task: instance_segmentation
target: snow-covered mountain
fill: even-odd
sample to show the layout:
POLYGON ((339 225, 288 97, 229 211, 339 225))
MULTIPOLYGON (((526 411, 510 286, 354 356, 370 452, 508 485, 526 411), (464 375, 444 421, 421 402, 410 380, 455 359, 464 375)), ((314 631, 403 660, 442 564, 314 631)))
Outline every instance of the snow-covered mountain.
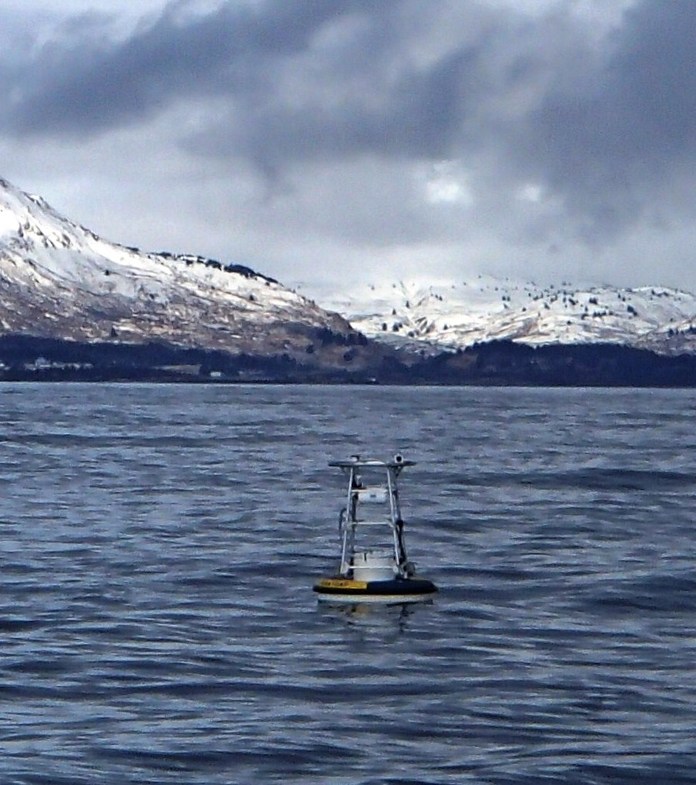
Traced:
POLYGON ((0 178, 0 336, 17 335, 92 343, 141 344, 155 342, 175 346, 267 357, 287 356, 303 364, 366 370, 378 367, 391 348, 411 349, 403 359, 410 366, 416 357, 502 339, 530 345, 609 343, 648 349, 665 354, 696 353, 696 297, 690 293, 662 287, 623 289, 604 287, 540 286, 480 276, 467 282, 425 285, 412 282, 374 285, 354 281, 340 292, 311 293, 321 305, 248 268, 191 255, 144 252, 105 241, 87 229, 59 215, 43 199, 28 195, 0 178), (368 344, 357 331, 377 340, 368 344))
POLYGON ((319 298, 323 306, 339 312, 364 334, 397 347, 406 347, 430 353, 466 347, 478 343, 505 339, 528 345, 614 343, 669 354, 696 352, 696 296, 687 292, 658 286, 627 289, 600 286, 577 288, 565 283, 555 286, 543 286, 479 276, 467 282, 430 285, 407 282, 388 284, 358 284, 339 294, 319 298))
POLYGON ((0 334, 18 334, 90 342, 101 341, 137 343, 157 341, 179 346, 262 355, 287 354, 305 357, 315 334, 349 336, 355 334, 348 323, 338 315, 329 313, 308 299, 293 292, 272 279, 239 265, 228 265, 198 256, 143 252, 106 241, 55 212, 42 198, 31 196, 0 179, 0 334))

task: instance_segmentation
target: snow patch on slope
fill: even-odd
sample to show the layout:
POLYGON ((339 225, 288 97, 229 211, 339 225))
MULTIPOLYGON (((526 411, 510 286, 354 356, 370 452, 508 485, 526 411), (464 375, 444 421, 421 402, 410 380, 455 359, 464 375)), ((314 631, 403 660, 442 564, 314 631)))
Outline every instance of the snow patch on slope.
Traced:
POLYGON ((664 287, 619 288, 607 286, 575 287, 568 283, 546 286, 481 275, 469 281, 428 284, 411 281, 375 284, 359 284, 335 296, 319 295, 323 305, 344 315, 359 330, 369 336, 395 346, 406 347, 428 353, 456 349, 494 340, 509 340, 529 345, 611 343, 651 349, 659 352, 696 351, 696 297, 690 293, 664 287))
POLYGON ((57 213, 42 198, 30 196, 0 179, 0 323, 5 331, 83 340, 166 341, 182 345, 240 351, 283 352, 307 346, 297 335, 318 328, 344 333, 352 331, 347 322, 268 277, 240 265, 227 264, 193 255, 149 253, 108 242, 57 213))

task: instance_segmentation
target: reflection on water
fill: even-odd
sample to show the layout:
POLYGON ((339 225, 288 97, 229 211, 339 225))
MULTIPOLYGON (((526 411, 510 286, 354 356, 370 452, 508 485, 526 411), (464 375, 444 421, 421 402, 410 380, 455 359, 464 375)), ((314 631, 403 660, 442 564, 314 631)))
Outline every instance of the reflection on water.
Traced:
POLYGON ((403 634, 408 630, 409 622, 419 613, 425 613, 433 603, 433 599, 424 602, 414 603, 397 603, 385 605, 377 603, 334 603, 323 601, 317 603, 318 612, 326 619, 339 622, 347 628, 358 632, 390 637, 403 634))

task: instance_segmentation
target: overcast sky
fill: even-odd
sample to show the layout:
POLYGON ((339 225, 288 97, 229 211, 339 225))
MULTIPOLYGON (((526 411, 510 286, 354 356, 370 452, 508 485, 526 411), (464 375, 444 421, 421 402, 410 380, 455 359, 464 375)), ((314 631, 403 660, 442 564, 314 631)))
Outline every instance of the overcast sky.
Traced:
POLYGON ((289 285, 305 282, 347 285, 351 278, 466 280, 480 272, 542 282, 589 282, 628 285, 663 284, 696 290, 696 1, 682 0, 169 0, 3 0, 0 9, 0 174, 24 190, 43 195, 58 210, 111 240, 145 249, 197 253, 248 265, 289 285))

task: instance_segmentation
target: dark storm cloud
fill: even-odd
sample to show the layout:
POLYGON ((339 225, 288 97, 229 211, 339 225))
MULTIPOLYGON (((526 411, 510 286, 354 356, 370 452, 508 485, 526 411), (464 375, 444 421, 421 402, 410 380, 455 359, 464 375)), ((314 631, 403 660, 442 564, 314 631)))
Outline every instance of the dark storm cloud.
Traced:
POLYGON ((579 233, 607 235, 640 216, 652 197, 685 162, 693 162, 696 106, 696 4, 685 0, 641 0, 629 9, 612 34, 600 34, 573 15, 573 4, 560 5, 534 17, 505 5, 449 0, 340 0, 269 0, 255 3, 227 2, 205 13, 186 0, 171 3, 155 21, 123 39, 109 37, 107 25, 75 23, 56 32, 51 41, 26 56, 6 50, 1 75, 6 104, 0 126, 6 134, 84 137, 143 122, 180 101, 213 101, 201 127, 184 141, 188 150, 224 161, 246 159, 268 175, 298 164, 369 156, 396 161, 459 159, 466 165, 484 159, 498 187, 509 190, 531 181, 559 199, 568 216, 578 216, 579 233))
MULTIPOLYGON (((12 133, 66 134, 84 135, 147 118, 173 101, 192 96, 225 95, 265 88, 264 68, 305 48, 313 32, 338 11, 334 5, 320 0, 298 0, 266 3, 261 14, 249 6, 226 3, 209 14, 197 14, 192 3, 181 0, 171 3, 156 22, 121 42, 108 39, 107 17, 100 28, 95 30, 94 15, 84 15, 71 21, 29 61, 14 57, 2 68, 10 110, 4 121, 12 133)), ((368 4, 366 0, 347 0, 341 3, 342 13, 368 4)))
MULTIPOLYGON (((9 111, 4 114, 6 132, 83 135, 142 120, 177 100, 189 97, 213 96, 229 98, 232 113, 238 105, 246 120, 237 142, 253 149, 256 157, 277 156, 275 149, 304 158, 311 146, 320 153, 360 151, 402 155, 418 154, 435 155, 445 152, 458 131, 467 105, 490 86, 479 65, 491 31, 475 42, 468 41, 423 69, 409 63, 408 48, 419 36, 417 13, 426 21, 431 8, 446 20, 447 3, 434 2, 430 7, 408 0, 342 0, 340 4, 317 0, 273 0, 252 6, 230 2, 207 14, 186 13, 190 4, 184 1, 170 4, 157 21, 124 41, 109 41, 106 17, 100 30, 95 16, 75 18, 29 59, 17 57, 3 68, 9 111), (336 51, 311 49, 313 41, 323 30, 355 17, 365 22, 350 42, 336 51), (290 73, 304 82, 309 92, 300 102, 287 92, 283 76, 290 73), (326 103, 325 96, 354 82, 359 88, 342 102, 326 103)), ((455 4, 448 11, 460 25, 487 18, 490 28, 498 24, 495 15, 474 3, 466 6, 455 4)))
POLYGON ((579 62, 575 80, 569 85, 553 85, 525 124, 526 142, 532 173, 566 196, 571 207, 591 217, 590 231, 615 228, 641 213, 656 196, 654 189, 662 188, 681 167, 692 164, 696 150, 696 44, 696 4, 682 0, 654 0, 640 3, 626 13, 621 27, 607 42, 607 49, 602 59, 591 67, 579 62))
POLYGON ((462 140, 467 131, 467 104, 475 100, 482 81, 476 82, 476 52, 466 50, 448 56, 424 73, 403 72, 393 84, 385 85, 377 74, 357 74, 364 82, 364 88, 337 101, 326 100, 324 88, 320 89, 317 96, 307 96, 298 101, 288 101, 286 95, 260 97, 247 93, 238 95, 235 107, 217 124, 205 130, 193 144, 198 149, 217 156, 241 155, 250 159, 265 172, 279 171, 287 164, 345 158, 367 154, 387 158, 410 159, 442 159, 460 155, 462 140))

